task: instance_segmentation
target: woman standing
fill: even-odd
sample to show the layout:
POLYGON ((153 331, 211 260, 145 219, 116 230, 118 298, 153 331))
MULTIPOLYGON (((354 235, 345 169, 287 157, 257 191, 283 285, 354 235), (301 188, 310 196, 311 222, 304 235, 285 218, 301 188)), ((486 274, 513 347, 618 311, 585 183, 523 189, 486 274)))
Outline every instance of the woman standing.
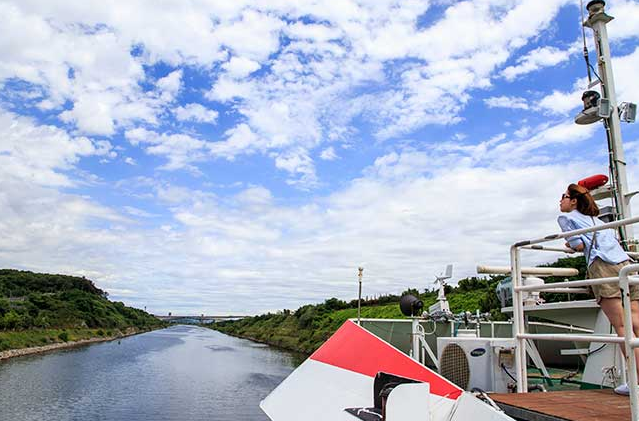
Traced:
MULTIPOLYGON (((586 257, 588 266, 587 275, 589 279, 613 277, 617 277, 621 268, 629 264, 631 260, 619 244, 613 230, 608 229, 593 233, 583 234, 567 238, 566 246, 577 251, 583 251, 586 257)), ((602 221, 597 218, 599 211, 594 199, 586 188, 575 184, 570 184, 560 200, 560 209, 563 214, 558 217, 558 222, 563 232, 592 227, 596 225, 603 225, 602 221)), ((599 285, 593 285, 592 288, 597 301, 615 330, 618 336, 624 336, 624 325, 621 293, 618 283, 610 283, 599 285)), ((632 319, 634 335, 639 337, 639 286, 633 285, 630 287, 632 319)), ((629 395, 628 385, 624 384, 614 389, 617 394, 629 395)), ((639 366, 639 349, 635 349, 635 356, 639 366)))

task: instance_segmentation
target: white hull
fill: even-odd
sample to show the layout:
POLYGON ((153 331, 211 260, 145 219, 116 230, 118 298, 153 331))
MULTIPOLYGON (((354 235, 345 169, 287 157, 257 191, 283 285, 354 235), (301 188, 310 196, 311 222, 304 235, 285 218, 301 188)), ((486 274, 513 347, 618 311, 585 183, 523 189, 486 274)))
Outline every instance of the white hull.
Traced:
POLYGON ((431 421, 486 421, 513 420, 511 418, 466 392, 431 370, 418 363, 399 350, 352 322, 347 321, 328 341, 301 365, 268 396, 261 402, 261 408, 274 421, 354 421, 358 419, 382 419, 374 394, 375 378, 381 372, 406 379, 407 383, 394 385, 383 404, 386 421, 410 421, 420 419, 431 421), (361 418, 353 414, 371 417, 361 418))

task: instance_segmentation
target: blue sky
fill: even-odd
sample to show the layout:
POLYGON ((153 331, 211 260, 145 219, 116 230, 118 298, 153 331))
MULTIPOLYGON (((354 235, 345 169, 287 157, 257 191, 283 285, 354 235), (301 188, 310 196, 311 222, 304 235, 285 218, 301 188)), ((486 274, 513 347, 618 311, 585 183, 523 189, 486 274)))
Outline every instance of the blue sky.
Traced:
MULTIPOLYGON (((168 312, 256 314, 321 301, 332 296, 349 300, 356 296, 357 266, 365 266, 364 295, 398 293, 407 288, 431 288, 434 275, 453 262, 456 279, 475 274, 476 264, 507 264, 509 243, 557 231, 558 198, 568 183, 607 170, 606 145, 601 125, 577 126, 572 122, 586 86, 578 2, 565 0, 385 1, 164 1, 141 0, 125 2, 0 0, 0 146, 0 267, 88 276, 117 300, 160 314, 168 312)), ((639 101, 636 71, 639 66, 639 1, 609 1, 608 12, 617 18, 608 25, 619 101, 639 101)), ((636 188, 638 177, 639 130, 636 125, 622 125, 630 185, 636 188)), ((556 259, 558 255, 529 255, 528 264, 556 259)), ((591 32, 586 31, 593 58, 591 32)))

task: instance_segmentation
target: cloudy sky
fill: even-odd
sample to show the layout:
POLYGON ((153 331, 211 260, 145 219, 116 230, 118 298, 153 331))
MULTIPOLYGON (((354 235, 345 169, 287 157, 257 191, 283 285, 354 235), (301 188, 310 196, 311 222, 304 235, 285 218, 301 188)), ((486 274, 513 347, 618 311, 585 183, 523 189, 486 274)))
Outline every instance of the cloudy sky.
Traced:
MULTIPOLYGON (((607 144, 600 124, 579 127, 572 122, 587 82, 582 56, 579 3, 572 0, 296 0, 140 0, 118 1, 56 0, 0 0, 0 267, 87 276, 116 300, 157 313, 256 314, 336 297, 349 300, 357 296, 357 266, 364 266, 364 295, 400 292, 409 287, 426 289, 449 262, 455 265, 454 280, 475 274, 476 264, 507 264, 509 243, 555 232, 559 198, 568 183, 593 174, 607 173, 607 144)), ((608 14, 618 17, 608 25, 619 101, 639 101, 639 1, 609 0, 608 14)), ((631 188, 639 183, 639 126, 622 125, 631 188)), ((559 254, 527 254, 525 264, 554 260, 559 254)))

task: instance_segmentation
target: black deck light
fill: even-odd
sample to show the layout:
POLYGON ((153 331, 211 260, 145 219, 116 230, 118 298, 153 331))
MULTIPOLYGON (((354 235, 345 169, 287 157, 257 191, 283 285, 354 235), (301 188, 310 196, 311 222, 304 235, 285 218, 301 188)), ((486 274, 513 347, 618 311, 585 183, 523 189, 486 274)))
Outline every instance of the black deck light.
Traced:
POLYGON ((611 108, 609 100, 605 98, 601 98, 600 94, 596 91, 588 90, 583 93, 582 98, 584 108, 575 118, 575 124, 585 125, 594 123, 604 118, 610 117, 611 112, 611 108))
POLYGON ((590 91, 585 91, 582 96, 582 100, 584 107, 583 109, 586 110, 593 107, 597 107, 600 98, 600 94, 596 91, 588 90, 590 91))
POLYGON ((588 3, 587 4, 586 8, 591 15, 598 13, 604 13, 605 1, 601 0, 593 0, 588 3))
POLYGON ((400 302, 400 309, 403 314, 408 317, 416 317, 420 316, 423 308, 423 302, 414 296, 409 294, 401 297, 400 302))

